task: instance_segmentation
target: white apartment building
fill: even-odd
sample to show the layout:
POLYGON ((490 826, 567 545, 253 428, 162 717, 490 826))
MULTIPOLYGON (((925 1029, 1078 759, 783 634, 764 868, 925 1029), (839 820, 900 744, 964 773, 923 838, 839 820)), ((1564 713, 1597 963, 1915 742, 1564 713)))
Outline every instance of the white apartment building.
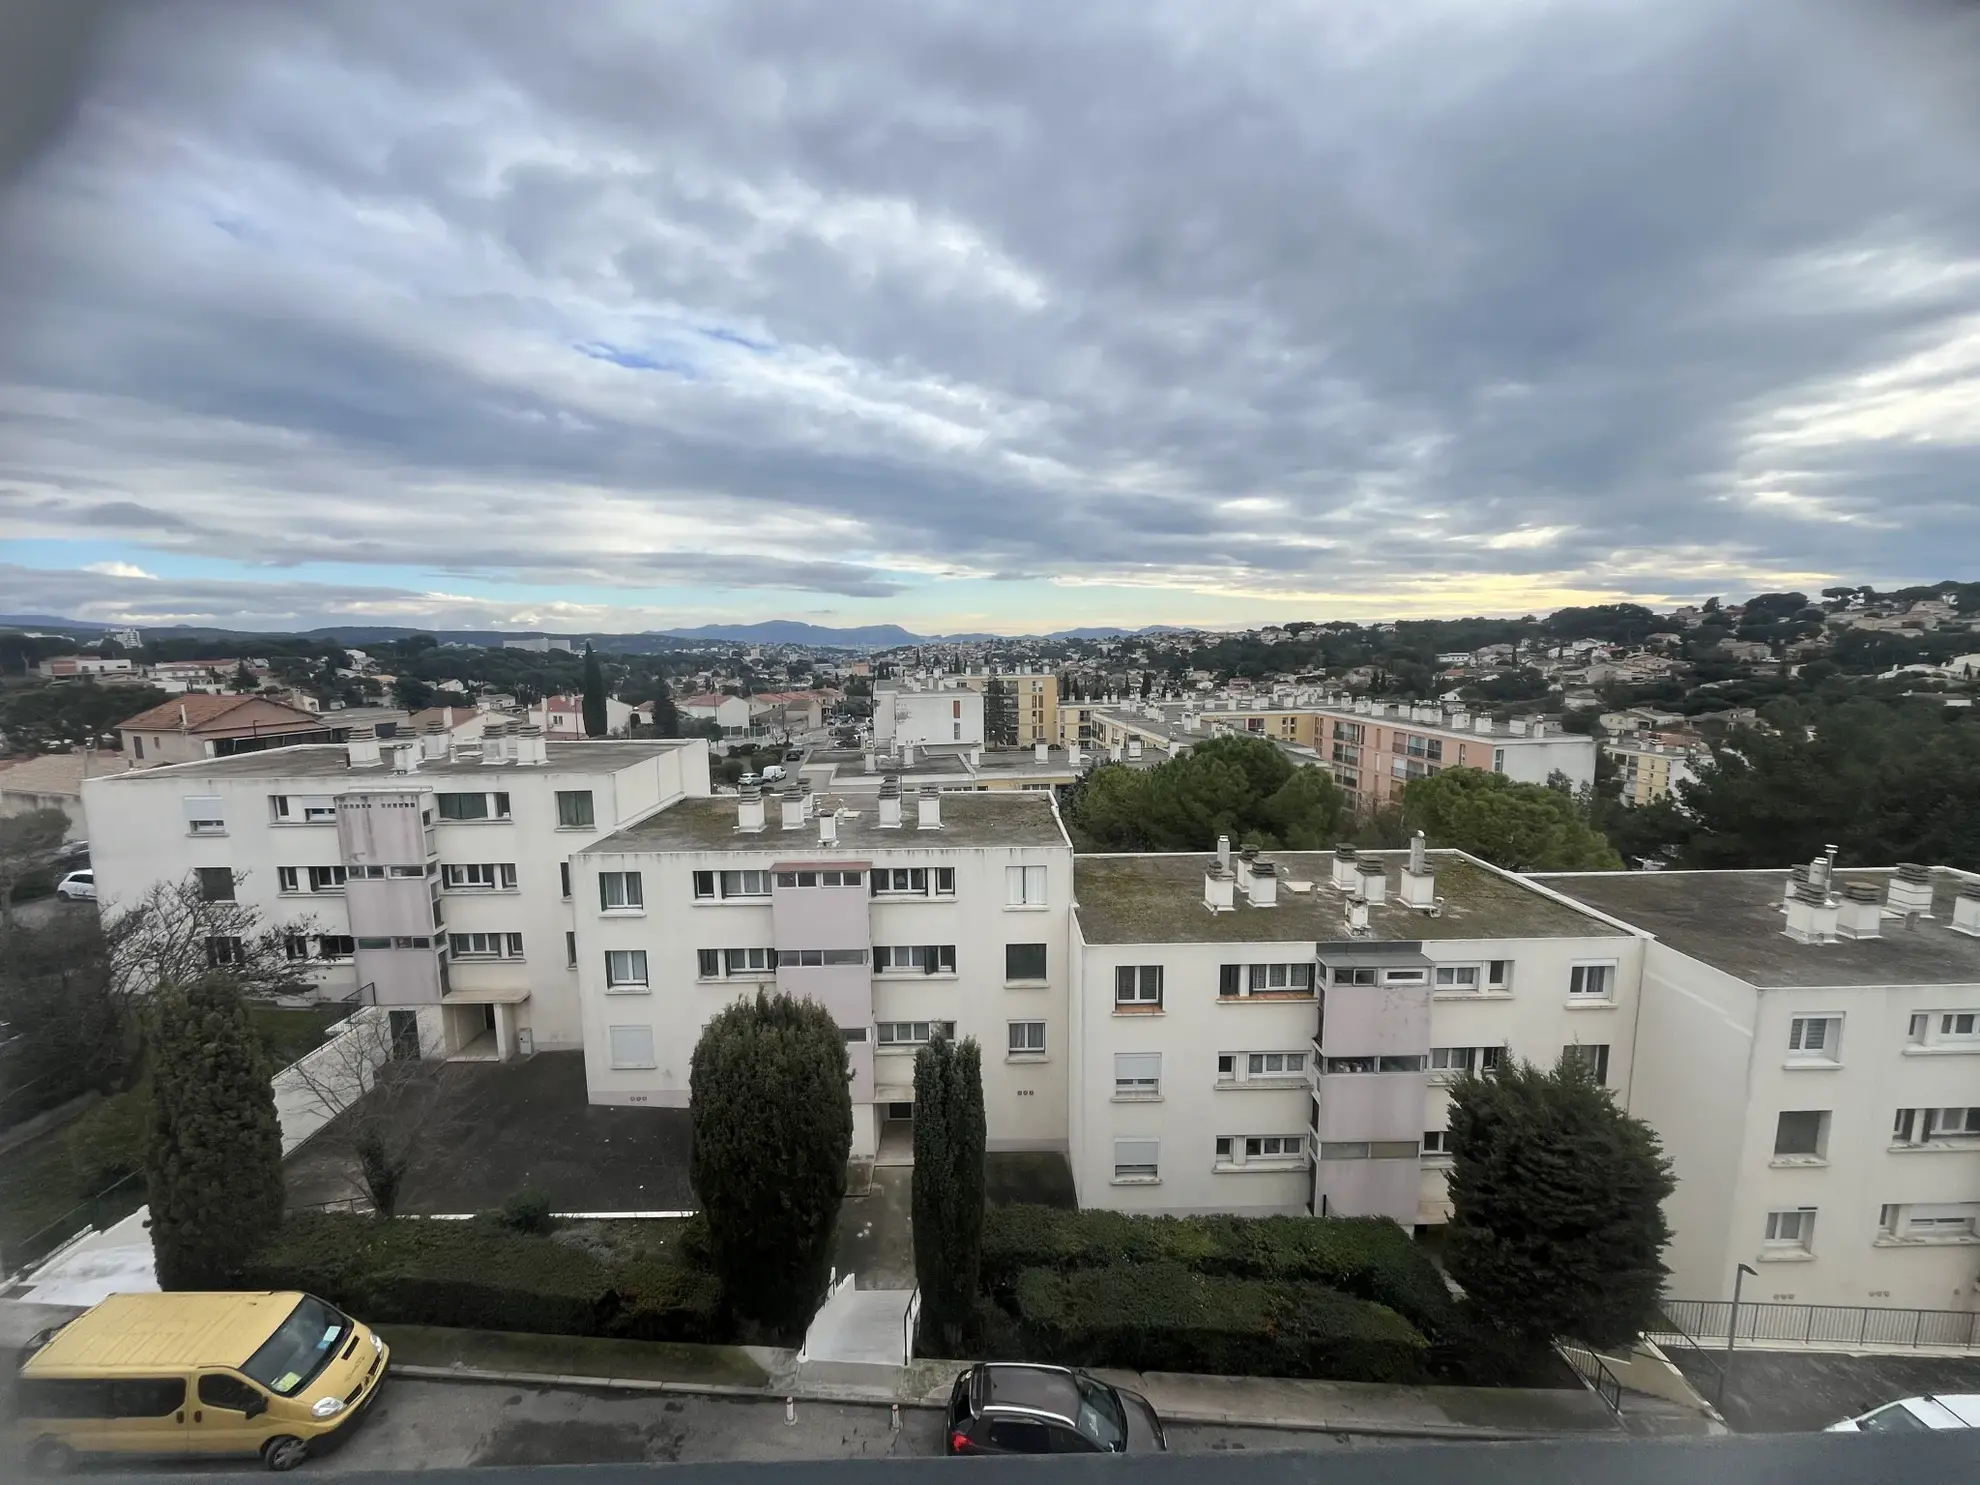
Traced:
POLYGON ((1071 1024, 1075 1056, 1070 1090, 1072 1170, 1081 1204, 1139 1212, 1380 1215, 1412 1226, 1446 1221, 1448 1082, 1463 1068, 1487 1069, 1507 1055, 1550 1065, 1572 1046, 1621 1097, 1629 1091, 1643 939, 1610 919, 1457 852, 1421 852, 1297 852, 1271 855, 1093 855, 1076 858, 1071 1024))
POLYGON ((877 746, 890 751, 905 744, 958 743, 981 745, 985 740, 985 697, 981 691, 959 686, 924 690, 892 686, 874 688, 873 737, 877 746))
POLYGON ((1539 880, 1647 932, 1637 1033, 1639 1052, 1629 1106, 1658 1129, 1680 1182, 1666 1209, 1677 1236, 1669 1255, 1672 1293, 1728 1298, 1738 1263, 1757 1270, 1744 1294, 1762 1300, 1972 1310, 1980 1271, 1980 877, 1922 867, 1836 871, 1825 863, 1786 871, 1671 872, 1559 876, 1539 880))
MULTIPOLYGON (((287 930, 289 956, 315 979, 323 996, 415 1012, 428 1053, 507 1057, 519 1051, 583 1047, 569 864, 574 852, 677 800, 710 790, 705 742, 545 742, 537 729, 489 720, 474 747, 452 747, 436 722, 415 742, 385 746, 361 726, 346 745, 300 745, 126 772, 84 781, 83 792, 99 896, 107 912, 139 898, 156 883, 196 876, 203 890, 254 907, 268 925, 287 930)), ((218 965, 233 951, 221 941, 210 948, 218 965)))
POLYGON ((574 859, 577 958, 591 1101, 686 1107, 691 1055, 705 1023, 726 1004, 764 988, 811 996, 829 1007, 845 1036, 853 1072, 854 1154, 897 1158, 911 1153, 913 1053, 939 1031, 980 1043, 990 1149, 1066 1149, 1068 926, 1073 876, 1071 848, 1049 793, 943 794, 927 788, 906 801, 890 780, 876 796, 816 796, 798 788, 767 800, 752 787, 739 796, 682 799, 585 848, 574 859))

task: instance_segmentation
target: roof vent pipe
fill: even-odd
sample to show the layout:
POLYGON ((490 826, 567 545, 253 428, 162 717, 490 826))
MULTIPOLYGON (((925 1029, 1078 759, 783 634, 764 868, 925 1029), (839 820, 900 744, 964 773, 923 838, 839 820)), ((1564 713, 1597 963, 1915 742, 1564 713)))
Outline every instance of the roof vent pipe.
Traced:
POLYGON ((1916 863, 1899 863, 1889 884, 1886 902, 1887 908, 1900 915, 1920 914, 1927 917, 1931 916, 1932 898, 1932 882, 1929 867, 1916 863))
POLYGON ((1409 845, 1408 870, 1412 873, 1421 875, 1425 871, 1426 857, 1426 834, 1420 829, 1413 833, 1409 845))
POLYGON ((836 828, 837 818, 836 811, 818 812, 817 819, 819 830, 819 844, 826 846, 836 844, 837 839, 836 828))
POLYGON ((1378 862, 1371 860, 1358 862, 1356 893, 1371 905, 1385 904, 1387 897, 1387 885, 1385 868, 1378 862))
POLYGON ((1231 843, 1228 834, 1220 834, 1217 840, 1216 853, 1219 867, 1228 871, 1230 867, 1231 853, 1231 843))
POLYGON ((922 786, 917 798, 918 817, 917 828, 921 830, 936 830, 941 828, 939 792, 932 786, 922 786))

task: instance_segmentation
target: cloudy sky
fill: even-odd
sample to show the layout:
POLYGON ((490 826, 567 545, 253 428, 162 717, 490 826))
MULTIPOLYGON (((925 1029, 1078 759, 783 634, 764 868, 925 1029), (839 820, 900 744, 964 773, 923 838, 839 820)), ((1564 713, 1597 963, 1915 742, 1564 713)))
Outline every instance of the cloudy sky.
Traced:
POLYGON ((1954 0, 1315 0, 1311 4, 667 1, 157 2, 108 27, 64 129, 5 186, 0 208, 0 610, 276 629, 325 622, 629 628, 778 617, 942 630, 1524 611, 1622 596, 1660 603, 1788 585, 1975 577, 1980 499, 1980 15, 1954 0))

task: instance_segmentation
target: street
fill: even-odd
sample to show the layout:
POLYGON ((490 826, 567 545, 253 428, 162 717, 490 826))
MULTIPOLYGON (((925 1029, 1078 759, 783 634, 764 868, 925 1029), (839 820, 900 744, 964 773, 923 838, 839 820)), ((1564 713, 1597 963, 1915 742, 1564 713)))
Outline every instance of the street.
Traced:
MULTIPOLYGON (((482 1465, 715 1462, 939 1455, 942 1451, 941 1416, 928 1408, 903 1409, 900 1435, 891 1433, 888 1409, 878 1405, 798 1403, 795 1424, 786 1424, 781 1400, 649 1394, 397 1379, 344 1447, 303 1467, 310 1474, 329 1475, 361 1470, 416 1470, 482 1465)), ((1293 1431, 1172 1425, 1168 1430, 1172 1450, 1179 1452, 1327 1451, 1381 1444, 1378 1440, 1293 1431)), ((256 1460, 199 1464, 201 1472, 260 1471, 256 1460)), ((169 1473, 172 1463, 161 1459, 138 1468, 169 1473)))

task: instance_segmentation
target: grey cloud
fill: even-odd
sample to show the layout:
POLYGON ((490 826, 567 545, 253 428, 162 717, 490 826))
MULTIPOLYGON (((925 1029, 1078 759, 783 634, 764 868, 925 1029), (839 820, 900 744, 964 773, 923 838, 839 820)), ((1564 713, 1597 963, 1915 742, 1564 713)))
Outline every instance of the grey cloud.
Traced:
POLYGON ((1008 575, 1182 569, 1290 592, 1348 570, 1371 584, 1438 574, 1588 573, 1648 560, 1647 589, 1689 592, 1684 553, 1710 548, 1735 565, 1923 578, 1980 540, 1976 439, 1837 438, 1756 454, 1751 432, 1772 411, 1941 343, 1980 306, 1980 92, 1974 19, 1926 7, 1756 7, 1739 0, 1441 12, 1116 3, 1071 7, 848 3, 817 10, 740 3, 606 12, 434 1, 420 6, 187 4, 134 20, 72 139, 33 180, 1 236, 1 382, 156 412, 88 428, 50 412, 12 425, 45 447, 41 484, 128 479, 127 506, 157 509, 156 470, 225 470, 229 489, 189 498, 180 518, 264 562, 327 560, 531 576, 571 569, 571 554, 534 536, 549 485, 593 487, 707 525, 679 551, 593 555, 583 566, 608 584, 796 587, 882 601, 903 586, 878 567, 886 551, 1008 575), (512 356, 645 333, 675 335, 708 370, 598 395, 566 369, 518 374, 512 356), (848 549, 735 557, 727 524, 760 515, 853 530, 848 549), (256 222, 267 251, 205 246, 182 211, 148 234, 159 182, 256 222), (1850 521, 1792 519, 1741 494, 1770 467, 1850 521), (695 320, 774 345, 732 368, 687 333, 695 320), (381 525, 360 497, 403 491, 406 519, 381 525), (1562 527, 1551 545, 1490 548, 1492 535, 1562 527), (1220 500, 1275 497, 1274 512, 1234 517, 1220 500))

